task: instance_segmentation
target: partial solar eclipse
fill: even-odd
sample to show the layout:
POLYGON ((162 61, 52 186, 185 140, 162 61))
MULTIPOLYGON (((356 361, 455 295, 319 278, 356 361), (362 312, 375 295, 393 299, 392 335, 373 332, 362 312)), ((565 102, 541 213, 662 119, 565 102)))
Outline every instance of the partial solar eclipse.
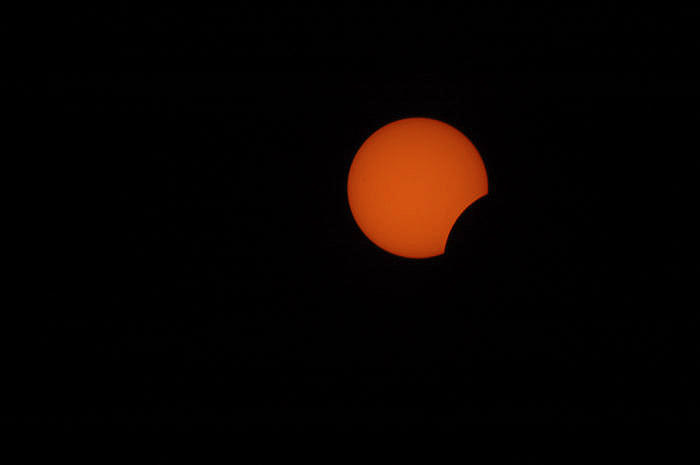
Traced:
POLYGON ((470 140, 458 130, 443 122, 426 118, 407 118, 385 125, 370 136, 362 145, 354 157, 349 171, 347 191, 351 212, 360 229, 372 242, 385 251, 407 258, 426 258, 442 255, 445 251, 448 236, 457 219, 469 206, 488 192, 487 174, 482 158, 470 140))

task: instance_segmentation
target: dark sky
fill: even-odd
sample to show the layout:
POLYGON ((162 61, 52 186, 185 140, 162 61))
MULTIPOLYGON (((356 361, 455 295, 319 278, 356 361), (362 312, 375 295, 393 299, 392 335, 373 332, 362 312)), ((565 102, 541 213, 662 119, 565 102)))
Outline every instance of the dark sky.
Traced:
MULTIPOLYGON (((54 306, 35 312, 46 329, 23 357, 34 362, 16 421, 72 432, 97 427, 107 431, 212 432, 263 436, 291 429, 298 432, 397 431, 412 429, 459 431, 483 425, 655 425, 698 421, 697 391, 691 380, 697 365, 697 309, 688 289, 697 271, 691 226, 698 207, 691 202, 691 181, 697 169, 697 80, 673 69, 646 68, 646 57, 676 56, 649 45, 656 23, 637 18, 647 36, 636 46, 617 41, 613 52, 593 40, 590 50, 576 40, 578 31, 564 37, 573 50, 606 62, 636 60, 637 66, 572 67, 552 29, 522 30, 529 23, 514 13, 489 31, 497 40, 476 55, 492 64, 499 58, 553 57, 546 65, 477 67, 473 57, 453 60, 448 67, 412 66, 383 62, 384 48, 348 56, 314 48, 325 36, 310 34, 289 51, 259 40, 250 54, 224 49, 244 44, 219 27, 225 21, 216 15, 188 18, 172 11, 172 16, 144 16, 138 31, 177 33, 180 41, 144 46, 112 38, 107 49, 120 58, 159 59, 195 58, 236 59, 217 71, 163 72, 102 71, 39 74, 14 90, 25 102, 27 144, 46 156, 35 159, 39 227, 32 233, 42 264, 37 271, 54 306), (354 153, 372 132, 391 121, 412 116, 433 117, 456 127, 473 141, 485 161, 491 191, 457 220, 444 256, 423 260, 402 259, 378 249, 356 227, 347 204, 346 177, 354 153), (190 40, 206 29, 211 35, 210 48, 190 40)), ((345 23, 341 32, 329 27, 330 39, 347 43, 352 24, 345 23)), ((120 31, 122 14, 105 22, 110 31, 120 31)), ((630 15, 612 12, 604 24, 630 15)))

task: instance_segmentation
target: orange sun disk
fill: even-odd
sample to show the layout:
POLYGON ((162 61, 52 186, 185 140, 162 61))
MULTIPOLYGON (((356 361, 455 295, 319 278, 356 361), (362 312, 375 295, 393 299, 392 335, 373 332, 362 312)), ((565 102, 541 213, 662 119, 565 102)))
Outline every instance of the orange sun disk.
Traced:
POLYGON ((444 254, 449 234, 455 222, 466 208, 489 191, 485 166, 476 148, 466 136, 448 124, 428 118, 409 118, 393 122, 379 129, 366 140, 353 159, 348 176, 348 200, 354 219, 367 237, 379 247, 393 254, 409 258, 426 258, 444 254))

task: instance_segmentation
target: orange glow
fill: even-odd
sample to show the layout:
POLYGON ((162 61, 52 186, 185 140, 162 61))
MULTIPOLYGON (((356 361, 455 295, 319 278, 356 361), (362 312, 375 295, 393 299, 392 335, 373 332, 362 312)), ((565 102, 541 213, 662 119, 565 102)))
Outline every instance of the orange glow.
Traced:
POLYGON ((379 129, 366 140, 353 159, 348 176, 348 199, 354 219, 367 237, 379 247, 393 254, 410 258, 426 258, 444 254, 449 234, 455 222, 466 208, 489 191, 486 170, 478 151, 467 137, 448 124, 428 118, 408 118, 391 123, 379 129))

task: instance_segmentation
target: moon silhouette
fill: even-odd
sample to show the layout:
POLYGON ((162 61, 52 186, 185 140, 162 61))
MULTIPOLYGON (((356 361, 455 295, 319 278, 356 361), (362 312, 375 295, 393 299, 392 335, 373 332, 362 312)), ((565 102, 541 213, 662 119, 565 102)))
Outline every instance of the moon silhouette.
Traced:
POLYGON ((347 188, 349 204, 353 217, 361 230, 376 245, 389 253, 408 258, 428 258, 444 254, 449 233, 459 216, 474 202, 488 193, 487 173, 481 156, 470 140, 457 129, 443 122, 427 118, 407 118, 385 125, 371 135, 360 147, 353 160, 349 171, 347 188))

